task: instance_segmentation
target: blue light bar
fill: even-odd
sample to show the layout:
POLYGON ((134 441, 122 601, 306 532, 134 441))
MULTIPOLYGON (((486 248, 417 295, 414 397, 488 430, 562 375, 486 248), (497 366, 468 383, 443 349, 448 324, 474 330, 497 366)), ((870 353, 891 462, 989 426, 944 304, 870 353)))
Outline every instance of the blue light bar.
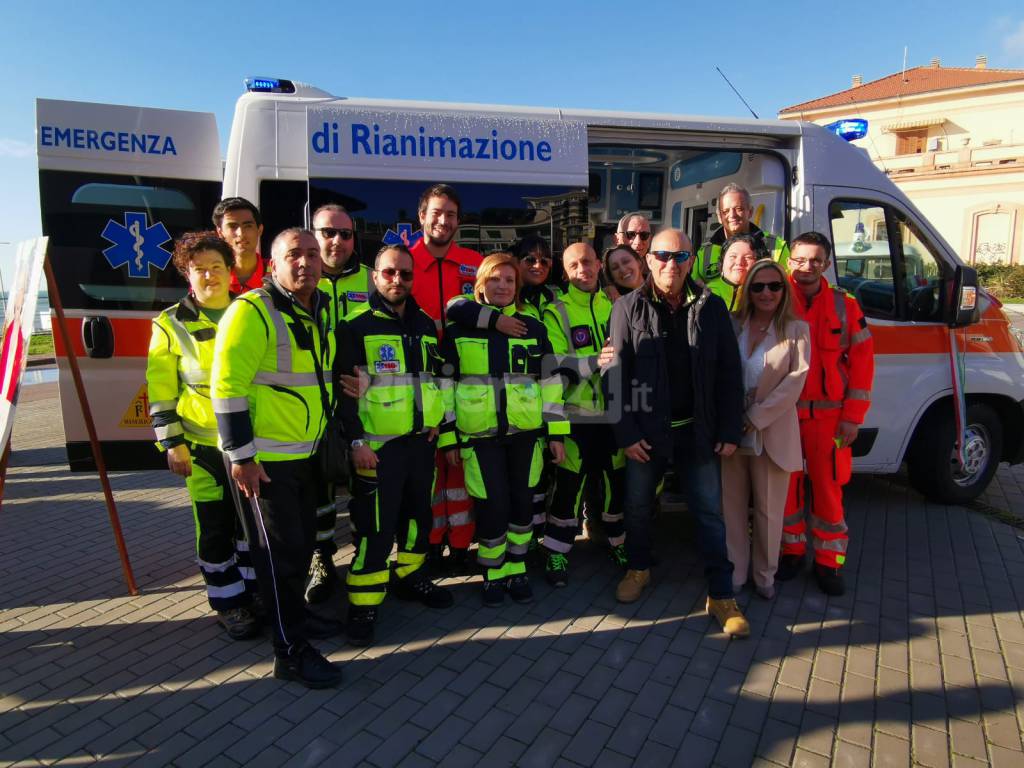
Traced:
POLYGON ((847 141, 854 141, 865 137, 868 132, 868 121, 865 119, 843 119, 824 126, 826 130, 834 133, 841 138, 847 141))
POLYGON ((251 77, 245 79, 245 86, 248 92, 279 93, 295 93, 295 87, 292 81, 283 79, 262 77, 251 77))

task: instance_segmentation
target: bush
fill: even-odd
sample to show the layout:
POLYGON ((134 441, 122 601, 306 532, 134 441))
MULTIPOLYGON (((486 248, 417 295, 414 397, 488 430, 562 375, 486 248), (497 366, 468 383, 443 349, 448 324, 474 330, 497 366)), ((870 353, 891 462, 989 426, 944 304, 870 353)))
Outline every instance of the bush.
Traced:
POLYGON ((1024 297, 1024 265, 1013 266, 1005 265, 977 265, 979 283, 1001 300, 1006 299, 1024 297))

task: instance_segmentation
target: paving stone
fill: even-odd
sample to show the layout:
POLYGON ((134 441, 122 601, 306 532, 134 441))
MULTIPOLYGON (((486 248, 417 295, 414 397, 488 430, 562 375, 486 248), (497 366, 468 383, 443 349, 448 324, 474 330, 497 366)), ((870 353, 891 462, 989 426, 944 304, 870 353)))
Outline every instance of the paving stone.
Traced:
POLYGON ((796 740, 799 732, 795 726, 775 720, 768 719, 763 728, 757 751, 758 755, 772 761, 788 765, 794 752, 796 740))
POLYGON ((613 687, 599 702, 590 715, 590 719, 612 726, 617 726, 625 712, 629 709, 635 697, 634 695, 613 687))
POLYGON ((679 768, 701 768, 712 765, 715 754, 719 747, 718 742, 691 732, 686 737, 677 753, 672 765, 679 768))
POLYGON ((835 768, 870 768, 871 762, 871 750, 860 745, 840 740, 837 740, 835 747, 834 764, 835 768))
POLYGON ((518 765, 528 768, 538 768, 544 766, 551 766, 555 764, 570 740, 569 736, 553 729, 547 728, 540 733, 519 759, 518 765))
POLYGON ((987 759, 986 743, 982 728, 974 723, 970 723, 960 720, 950 720, 950 732, 953 752, 962 755, 982 760, 987 759))
POLYGON ((930 768, 947 768, 950 764, 948 736, 945 732, 936 730, 915 724, 913 728, 913 754, 915 762, 930 768))
MULTIPOLYGON (((497 762, 484 762, 482 754, 460 744, 455 746, 448 754, 442 762, 437 764, 446 768, 474 768, 481 765, 500 765, 503 763, 497 762)), ((416 757, 415 752, 403 761, 403 765, 412 758, 416 757)), ((434 765, 433 761, 426 761, 424 765, 434 765)))
POLYGON ((582 724, 565 749, 562 754, 583 766, 593 765, 615 730, 612 726, 589 719, 582 724))
POLYGON ((728 768, 745 768, 750 765, 754 758, 759 738, 757 734, 734 725, 729 725, 725 731, 720 741, 720 746, 715 756, 715 764, 728 768))

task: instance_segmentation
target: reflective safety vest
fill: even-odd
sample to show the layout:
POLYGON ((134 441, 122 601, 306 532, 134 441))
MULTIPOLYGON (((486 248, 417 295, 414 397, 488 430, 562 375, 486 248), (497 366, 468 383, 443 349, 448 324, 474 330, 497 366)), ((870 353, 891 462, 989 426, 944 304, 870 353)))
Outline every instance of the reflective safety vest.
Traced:
POLYGON ((545 325, 510 306, 505 308, 483 307, 493 312, 515 317, 527 325, 527 334, 521 338, 514 338, 488 328, 469 328, 451 323, 447 326, 441 348, 446 370, 454 379, 454 384, 448 388, 448 405, 438 447, 450 446, 477 438, 485 438, 541 429, 547 423, 548 435, 566 435, 570 429, 562 407, 561 378, 553 372, 550 343, 545 325))
POLYGON ((217 426, 210 394, 210 376, 213 361, 217 324, 201 313, 190 294, 179 303, 168 308, 153 319, 146 374, 149 408, 159 446, 164 450, 188 442, 217 446, 217 426))
POLYGON ((863 422, 869 408, 874 369, 873 340, 858 301, 838 287, 832 287, 823 276, 819 292, 809 302, 790 276, 794 308, 798 316, 809 324, 811 345, 810 368, 797 407, 800 419, 814 418, 817 414, 831 418, 839 410, 839 420, 859 424, 863 422))
POLYGON ((420 309, 412 297, 407 298, 402 318, 397 316, 376 292, 369 301, 343 321, 337 332, 340 346, 340 371, 349 374, 356 368, 365 370, 370 379, 369 387, 361 398, 342 397, 340 407, 347 439, 365 439, 374 448, 396 437, 421 432, 440 425, 444 412, 444 396, 439 378, 441 362, 433 320, 420 309))
POLYGON ((336 328, 339 320, 343 319, 367 302, 372 288, 369 269, 356 261, 354 253, 350 258, 353 267, 345 269, 339 276, 329 276, 325 272, 317 287, 329 297, 329 305, 330 329, 336 328))
POLYGON ((315 291, 313 314, 309 313, 270 278, 262 288, 248 292, 235 300, 221 321, 215 347, 211 386, 211 392, 222 448, 234 463, 250 459, 275 461, 305 459, 314 453, 327 421, 314 358, 322 371, 328 402, 332 396, 332 369, 335 353, 335 335, 329 331, 326 297, 315 291))
POLYGON ((594 293, 587 293, 570 284, 567 290, 560 298, 549 303, 544 309, 543 318, 554 355, 559 359, 558 367, 573 371, 575 380, 565 389, 564 398, 565 410, 571 421, 574 413, 601 413, 605 407, 598 363, 599 352, 608 336, 612 302, 602 290, 596 288, 594 293))

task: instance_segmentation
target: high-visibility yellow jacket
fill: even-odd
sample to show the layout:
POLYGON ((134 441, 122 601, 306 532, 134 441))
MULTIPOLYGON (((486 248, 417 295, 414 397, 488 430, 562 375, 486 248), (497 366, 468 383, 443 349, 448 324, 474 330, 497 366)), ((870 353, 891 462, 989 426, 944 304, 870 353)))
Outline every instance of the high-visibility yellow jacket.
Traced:
POLYGON ((332 386, 335 338, 329 327, 327 300, 319 291, 314 293, 312 313, 305 310, 270 277, 262 288, 247 292, 235 300, 221 322, 217 336, 212 370, 211 393, 222 448, 234 463, 253 459, 274 461, 304 459, 314 453, 328 418, 314 362, 314 357, 323 373, 328 409, 333 401, 332 386))
POLYGON ((512 306, 501 308, 484 306, 480 308, 499 315, 515 316, 527 326, 526 336, 519 338, 511 337, 491 328, 473 328, 449 322, 441 345, 441 354, 446 364, 446 374, 454 378, 453 386, 446 388, 451 394, 439 442, 441 448, 478 439, 546 428, 551 437, 568 434, 569 428, 562 406, 562 386, 560 377, 555 373, 547 331, 541 322, 512 306))
POLYGON ((574 415, 590 415, 604 411, 605 406, 598 363, 599 352, 608 336, 612 302, 600 288, 596 288, 594 293, 587 293, 570 284, 561 297, 547 304, 543 316, 551 347, 561 369, 575 371, 575 380, 566 387, 564 395, 565 411, 571 422, 574 415))
POLYGON ((149 408, 159 446, 165 450, 189 441, 210 446, 217 446, 217 426, 210 394, 210 380, 217 324, 203 314, 190 294, 180 302, 166 309, 153 319, 146 374, 149 408))
MULTIPOLYGON (((722 246, 726 239, 723 227, 719 226, 701 246, 698 250, 692 272, 693 277, 705 283, 713 293, 723 299, 730 310, 735 310, 737 286, 728 281, 722 274, 722 246)), ((763 231, 751 222, 748 234, 763 245, 763 250, 774 261, 785 269, 788 263, 789 249, 785 240, 781 237, 763 231)))
POLYGON ((439 379, 441 364, 434 321, 421 309, 412 297, 408 296, 401 318, 375 291, 367 303, 344 319, 336 332, 339 342, 339 372, 350 375, 358 368, 366 371, 370 378, 370 386, 358 401, 348 396, 341 398, 339 407, 344 433, 349 440, 364 439, 375 449, 392 438, 426 431, 439 425, 444 413, 444 396, 439 379))
POLYGON ((317 287, 329 297, 329 306, 330 328, 336 328, 339 320, 344 319, 357 309, 365 305, 373 289, 368 268, 358 262, 354 253, 345 268, 337 277, 324 274, 317 287))

